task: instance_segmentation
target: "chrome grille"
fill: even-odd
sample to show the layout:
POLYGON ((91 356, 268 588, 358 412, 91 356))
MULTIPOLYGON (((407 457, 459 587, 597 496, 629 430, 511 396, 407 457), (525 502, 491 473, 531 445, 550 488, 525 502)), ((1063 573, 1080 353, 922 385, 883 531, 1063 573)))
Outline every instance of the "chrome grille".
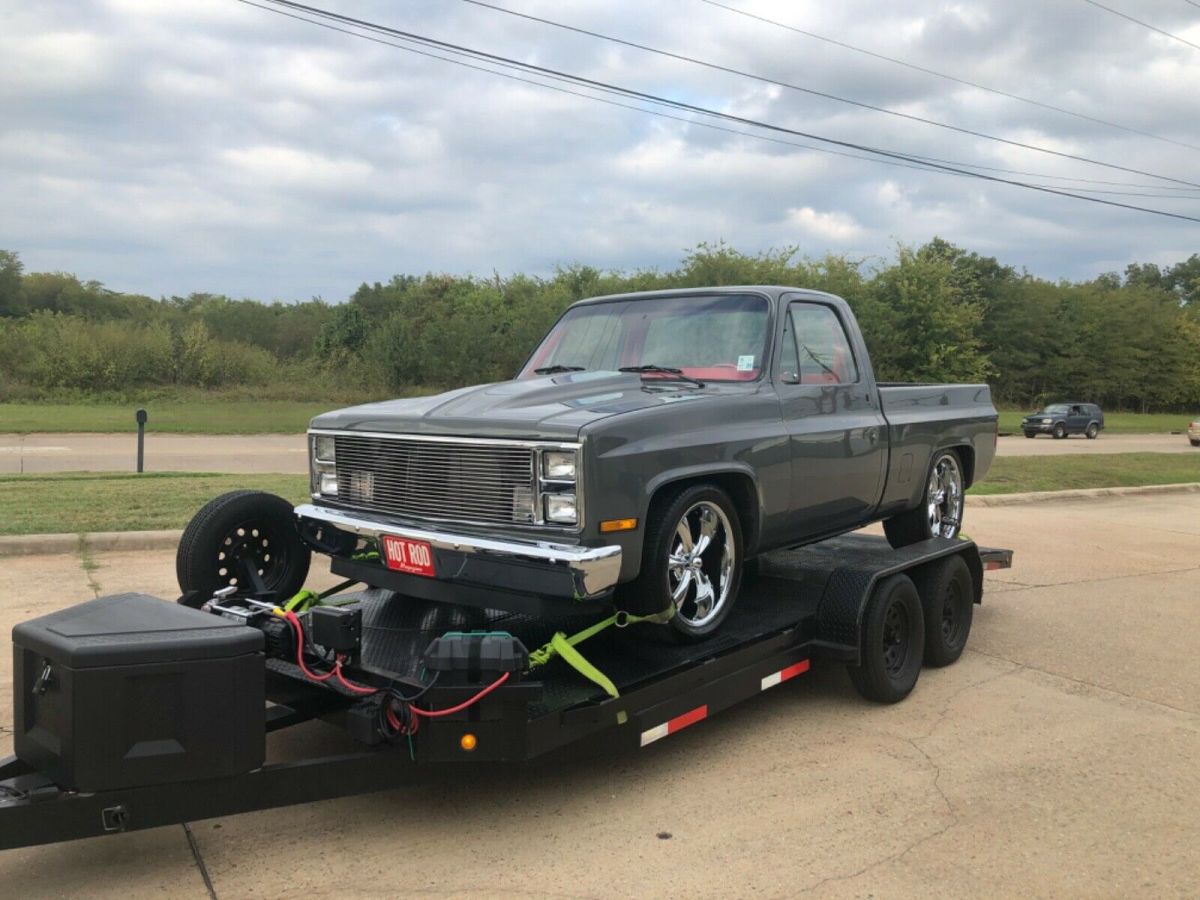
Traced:
POLYGON ((535 450, 530 446, 468 443, 370 436, 335 435, 338 503, 358 509, 425 519, 494 524, 530 524, 534 522, 535 476, 535 450))

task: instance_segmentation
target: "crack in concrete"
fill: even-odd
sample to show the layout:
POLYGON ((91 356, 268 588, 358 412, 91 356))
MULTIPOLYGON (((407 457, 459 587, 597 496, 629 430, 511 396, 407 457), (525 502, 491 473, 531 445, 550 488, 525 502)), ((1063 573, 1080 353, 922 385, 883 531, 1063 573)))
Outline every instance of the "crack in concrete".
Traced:
POLYGON ((81 566, 94 597, 99 597, 102 587, 93 574, 99 567, 92 554, 92 550, 86 533, 79 533, 78 550, 81 566))
POLYGON ((182 826, 196 866, 201 876, 209 896, 213 900, 219 899, 191 827, 185 821, 182 826))

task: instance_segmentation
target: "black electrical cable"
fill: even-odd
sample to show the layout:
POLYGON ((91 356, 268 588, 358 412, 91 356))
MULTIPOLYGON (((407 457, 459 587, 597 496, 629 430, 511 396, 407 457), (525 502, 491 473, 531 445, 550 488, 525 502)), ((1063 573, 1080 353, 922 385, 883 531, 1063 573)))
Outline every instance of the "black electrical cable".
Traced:
MULTIPOLYGON (((244 4, 336 32, 476 71, 621 108, 687 124, 768 142, 879 164, 922 171, 941 171, 924 164, 931 163, 1038 178, 1111 186, 1167 189, 1162 185, 1085 178, 996 167, 949 159, 923 156, 911 153, 903 154, 914 162, 909 164, 850 153, 743 131, 619 102, 476 65, 390 41, 377 37, 266 6, 252 0, 237 0, 244 4)), ((627 97, 621 89, 591 88, 613 96, 627 97)), ((491 63, 511 70, 524 71, 521 65, 496 62, 491 63)), ((542 76, 561 83, 576 84, 570 77, 542 76)), ((1063 185, 1086 193, 1098 193, 1092 189, 1063 185)), ((1200 185, 1194 188, 1174 187, 1175 190, 1200 190, 1200 185)), ((975 173, 960 173, 969 176, 975 173)))
MULTIPOLYGON (((968 171, 943 164, 926 162, 907 154, 827 137, 710 109, 696 105, 528 63, 356 19, 287 0, 264 0, 269 3, 302 10, 319 16, 386 33, 427 46, 437 47, 447 52, 519 67, 524 71, 546 76, 565 78, 579 86, 619 92, 626 97, 664 105, 677 109, 778 133, 783 133, 902 161, 923 163, 929 169, 972 177, 980 180, 1011 185, 1050 194, 1187 221, 1200 223, 1199 217, 1093 197, 1058 189, 968 171)), ((1132 169, 1123 170, 1195 187, 1199 184, 1132 169)), ((283 15, 287 13, 246 0, 236 1, 283 15)), ((453 64, 463 65, 460 61, 436 57, 453 64)), ((313 24, 323 24, 296 16, 289 16, 313 24)), ((371 40, 370 36, 349 32, 354 36, 371 40)), ((1113 168, 1125 168, 1107 164, 1101 164, 1113 168)))
MULTIPOLYGON (((461 0, 468 4, 564 30, 725 73, 844 104, 963 134, 1076 161, 1131 171, 1136 171, 1089 158, 1011 139, 848 98, 758 74, 598 32, 510 9, 480 0, 461 0)), ((1150 177, 1163 178, 1152 173, 1137 171, 1150 177)))
POLYGON ((1095 0, 1082 0, 1086 3, 1136 24, 1200 51, 1200 45, 1194 43, 1139 19, 1100 3, 1095 0))
MULTIPOLYGON (((1055 112, 1116 129, 1195 150, 1200 150, 1199 146, 1048 103, 989 86, 870 50, 751 12, 731 6, 717 0, 699 0, 703 3, 751 19, 877 59, 962 85, 1055 112)), ((1184 0, 1198 6, 1193 0, 1184 0)))

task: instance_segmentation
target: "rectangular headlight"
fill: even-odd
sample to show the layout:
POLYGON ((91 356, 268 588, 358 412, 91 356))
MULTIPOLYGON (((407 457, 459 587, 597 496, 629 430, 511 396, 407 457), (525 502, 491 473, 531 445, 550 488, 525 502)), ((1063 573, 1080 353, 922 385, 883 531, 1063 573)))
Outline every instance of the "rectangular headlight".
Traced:
POLYGON ((542 473, 544 478, 552 480, 576 481, 576 455, 574 451, 545 451, 542 455, 542 473))
POLYGON ((313 439, 313 453, 314 457, 317 461, 330 463, 335 462, 335 450, 336 446, 334 437, 331 435, 315 435, 313 439))
POLYGON ((328 471, 323 471, 319 473, 318 483, 319 487, 318 492, 324 496, 337 496, 338 492, 338 482, 336 472, 328 471))
POLYGON ((545 517, 548 522, 564 524, 574 524, 578 521, 577 500, 574 493, 562 493, 560 494, 549 494, 545 496, 545 517))

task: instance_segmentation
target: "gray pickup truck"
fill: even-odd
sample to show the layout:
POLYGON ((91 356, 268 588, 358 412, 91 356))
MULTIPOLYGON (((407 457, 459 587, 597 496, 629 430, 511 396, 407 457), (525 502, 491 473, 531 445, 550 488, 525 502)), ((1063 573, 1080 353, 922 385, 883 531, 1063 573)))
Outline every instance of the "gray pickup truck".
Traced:
POLYGON ((546 615, 606 604, 638 614, 676 608, 668 630, 679 639, 701 639, 718 629, 737 599, 744 563, 765 551, 810 543, 881 520, 894 547, 960 532, 965 489, 985 475, 995 454, 997 420, 988 385, 877 384, 855 317, 844 300, 828 294, 785 287, 749 286, 678 290, 601 297, 577 302, 564 313, 513 380, 422 397, 357 406, 316 416, 309 432, 312 501, 295 509, 301 537, 309 546, 332 557, 333 572, 418 598, 546 615))

